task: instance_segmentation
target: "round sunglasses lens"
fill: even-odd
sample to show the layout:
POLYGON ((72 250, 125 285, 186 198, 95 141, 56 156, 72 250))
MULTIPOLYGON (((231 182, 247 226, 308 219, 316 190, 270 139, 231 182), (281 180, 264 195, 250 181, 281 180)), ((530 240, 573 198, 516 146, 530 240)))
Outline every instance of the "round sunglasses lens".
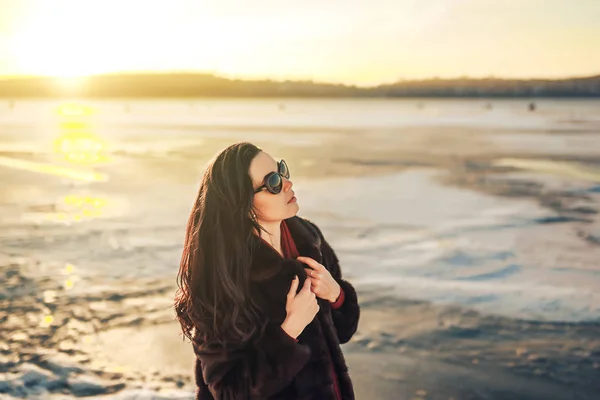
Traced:
POLYGON ((288 167, 285 161, 282 160, 280 163, 279 167, 279 171, 281 175, 285 177, 287 179, 289 179, 290 175, 288 167))
POLYGON ((267 183, 268 188, 272 193, 276 194, 280 192, 282 187, 282 180, 279 174, 274 173, 268 180, 267 183))

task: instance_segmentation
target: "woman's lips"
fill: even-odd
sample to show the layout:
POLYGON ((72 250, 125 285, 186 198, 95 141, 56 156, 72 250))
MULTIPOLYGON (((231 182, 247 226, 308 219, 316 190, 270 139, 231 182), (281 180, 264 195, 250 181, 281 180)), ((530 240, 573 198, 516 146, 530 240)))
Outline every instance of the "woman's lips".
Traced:
POLYGON ((293 202, 297 202, 295 201, 297 200, 295 196, 293 196, 288 202, 288 204, 293 202))

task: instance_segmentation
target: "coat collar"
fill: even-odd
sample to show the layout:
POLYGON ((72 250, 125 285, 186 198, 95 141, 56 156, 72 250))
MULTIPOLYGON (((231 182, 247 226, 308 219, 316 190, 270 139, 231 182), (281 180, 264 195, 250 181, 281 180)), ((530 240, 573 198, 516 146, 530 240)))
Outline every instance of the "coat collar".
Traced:
MULTIPOLYGON (((285 259, 273 248, 258 237, 254 235, 253 240, 253 256, 251 266, 251 271, 250 280, 258 282, 268 280, 277 275, 291 276, 295 274, 305 278, 304 266, 301 262, 291 259, 285 259)), ((322 262, 321 247, 321 240, 317 232, 310 222, 300 217, 295 216, 285 220, 300 255, 312 258, 318 262, 322 262)))

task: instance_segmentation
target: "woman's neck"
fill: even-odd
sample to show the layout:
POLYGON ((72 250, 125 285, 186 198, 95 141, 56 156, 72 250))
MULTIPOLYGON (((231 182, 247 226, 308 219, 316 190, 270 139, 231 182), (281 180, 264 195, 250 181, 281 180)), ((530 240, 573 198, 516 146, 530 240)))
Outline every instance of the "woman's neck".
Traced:
POLYGON ((279 254, 283 256, 283 253, 281 245, 281 221, 277 222, 272 222, 270 223, 262 222, 259 224, 265 229, 260 231, 259 236, 273 247, 279 254))

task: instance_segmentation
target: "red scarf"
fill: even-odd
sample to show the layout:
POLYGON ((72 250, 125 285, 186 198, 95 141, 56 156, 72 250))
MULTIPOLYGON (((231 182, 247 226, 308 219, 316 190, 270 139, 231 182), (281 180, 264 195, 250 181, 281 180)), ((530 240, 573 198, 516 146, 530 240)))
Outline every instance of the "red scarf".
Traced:
POLYGON ((299 255, 299 254, 293 239, 285 221, 281 221, 281 245, 284 258, 296 259, 299 255))

